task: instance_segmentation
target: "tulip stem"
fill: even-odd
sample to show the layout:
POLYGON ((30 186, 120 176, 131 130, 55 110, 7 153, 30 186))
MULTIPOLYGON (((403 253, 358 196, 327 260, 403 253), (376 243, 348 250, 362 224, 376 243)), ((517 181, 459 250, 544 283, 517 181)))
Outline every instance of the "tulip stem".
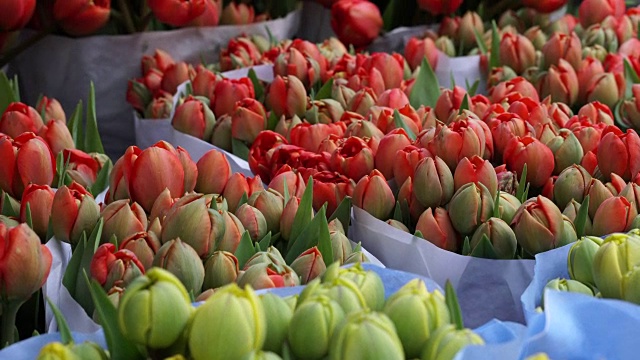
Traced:
POLYGON ((13 343, 15 339, 15 326, 16 316, 19 309, 23 302, 15 301, 8 301, 10 302, 3 301, 2 304, 1 329, 0 339, 1 343, 0 348, 2 348, 13 343))
POLYGON ((128 33, 132 34, 136 32, 136 29, 134 25, 133 20, 131 16, 131 12, 129 8, 128 0, 119 0, 119 2, 121 13, 125 27, 128 33))

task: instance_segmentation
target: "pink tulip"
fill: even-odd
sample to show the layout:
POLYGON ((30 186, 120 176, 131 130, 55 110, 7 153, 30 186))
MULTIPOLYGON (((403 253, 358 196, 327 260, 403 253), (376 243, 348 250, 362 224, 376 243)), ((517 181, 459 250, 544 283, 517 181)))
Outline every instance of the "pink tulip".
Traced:
POLYGON ((416 226, 416 230, 421 232, 423 236, 426 240, 443 249, 455 252, 458 250, 460 241, 458 235, 452 226, 448 211, 446 209, 439 207, 434 208, 427 208, 420 217, 416 226))
POLYGON ((26 132, 38 133, 43 125, 43 121, 39 113, 33 108, 21 103, 16 102, 10 104, 0 118, 0 133, 3 133, 11 137, 15 138, 26 132))
POLYGON ((599 23, 610 15, 618 17, 624 14, 625 10, 625 2, 622 0, 585 0, 580 4, 579 11, 579 18, 583 28, 587 29, 590 25, 599 23))
POLYGON ((535 138, 527 135, 523 137, 517 136, 513 137, 507 144, 503 156, 504 161, 507 165, 507 167, 521 174, 525 164, 527 165, 527 175, 526 180, 530 183, 532 187, 541 187, 551 175, 555 167, 553 152, 545 145, 535 138))
POLYGON ((56 169, 54 156, 46 143, 43 139, 30 132, 29 132, 12 139, 0 133, 0 173, 0 188, 13 197, 19 199, 22 195, 25 189, 29 184, 50 185, 53 181, 55 169, 56 169))
POLYGON ((601 139, 597 149, 598 167, 607 180, 613 173, 622 177, 625 181, 629 181, 634 178, 640 171, 640 138, 636 132, 630 129, 625 133, 614 126, 609 126, 603 130, 601 139))

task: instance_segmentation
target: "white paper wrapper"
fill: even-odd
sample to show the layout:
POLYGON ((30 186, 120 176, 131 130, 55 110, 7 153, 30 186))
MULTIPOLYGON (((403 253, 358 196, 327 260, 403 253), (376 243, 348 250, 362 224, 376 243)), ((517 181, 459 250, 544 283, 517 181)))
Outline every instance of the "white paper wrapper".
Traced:
POLYGON ((152 54, 157 47, 167 51, 177 60, 196 62, 202 57, 209 62, 215 62, 221 49, 232 38, 242 34, 261 34, 268 37, 268 29, 276 39, 292 38, 298 30, 301 14, 300 9, 281 19, 242 26, 222 26, 206 28, 190 28, 161 32, 151 32, 118 36, 95 36, 75 39, 61 36, 49 36, 20 55, 10 66, 10 71, 19 75, 24 101, 34 105, 41 93, 58 99, 67 113, 71 113, 79 100, 83 99, 85 104, 89 92, 90 80, 94 82, 96 89, 96 107, 99 128, 107 154, 113 158, 119 157, 135 140, 133 120, 131 122, 131 108, 125 99, 128 79, 140 76, 140 60, 143 54, 152 54))
POLYGON ((229 71, 220 73, 222 76, 229 79, 237 79, 247 77, 250 69, 254 70, 258 79, 269 83, 273 81, 274 77, 273 68, 273 64, 266 64, 262 65, 258 65, 229 71))
POLYGON ((405 46, 411 37, 418 37, 423 35, 427 29, 437 29, 437 25, 421 25, 423 26, 405 27, 399 27, 377 38, 367 49, 369 52, 385 52, 389 53, 396 52, 403 54, 405 46))
MULTIPOLYGON (((69 244, 60 241, 52 237, 45 245, 51 251, 52 257, 52 266, 48 277, 43 287, 43 292, 60 310, 67 322, 71 331, 86 333, 93 333, 101 328, 88 316, 84 310, 72 297, 66 288, 62 283, 62 279, 66 270, 71 257, 71 248, 69 244)), ((45 329, 49 333, 58 331, 57 324, 48 304, 45 308, 45 329)))
POLYGON ((451 78, 452 74, 456 85, 467 89, 467 84, 472 87, 475 81, 479 81, 479 85, 475 94, 486 94, 486 77, 482 75, 480 67, 480 56, 476 55, 472 56, 450 57, 439 51, 438 62, 435 71, 436 76, 440 85, 446 88, 452 88, 451 78))
POLYGON ((457 292, 466 326, 474 328, 494 318, 505 321, 525 322, 520 297, 533 278, 534 260, 491 260, 459 255, 439 248, 429 242, 394 228, 368 214, 366 211, 354 207, 350 236, 353 241, 359 242, 388 267, 414 273, 431 278, 443 287, 449 279, 457 292))

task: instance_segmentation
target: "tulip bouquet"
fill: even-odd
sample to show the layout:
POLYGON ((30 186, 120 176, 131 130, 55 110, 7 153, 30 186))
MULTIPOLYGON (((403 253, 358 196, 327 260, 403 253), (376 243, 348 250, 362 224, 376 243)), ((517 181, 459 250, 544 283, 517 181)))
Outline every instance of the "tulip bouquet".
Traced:
POLYGON ((278 291, 257 294, 251 286, 226 285, 220 288, 203 303, 192 306, 187 290, 176 276, 160 268, 153 268, 132 282, 117 305, 112 304, 100 286, 94 282, 91 287, 107 337, 108 353, 93 343, 74 344, 70 332, 63 330, 61 342, 48 344, 41 349, 39 358, 60 354, 71 357, 92 354, 101 358, 157 358, 176 357, 196 359, 261 358, 277 359, 284 358, 372 358, 399 359, 419 357, 423 359, 451 359, 468 345, 484 345, 484 339, 474 332, 463 327, 461 313, 451 287, 443 294, 439 289, 434 291, 432 283, 412 276, 393 274, 374 267, 370 271, 358 264, 348 268, 340 268, 335 263, 323 272, 322 276, 311 282, 296 295, 278 296, 278 291), (398 282, 388 289, 381 279, 387 276, 399 276, 398 282), (315 326, 320 322, 326 326, 315 326))

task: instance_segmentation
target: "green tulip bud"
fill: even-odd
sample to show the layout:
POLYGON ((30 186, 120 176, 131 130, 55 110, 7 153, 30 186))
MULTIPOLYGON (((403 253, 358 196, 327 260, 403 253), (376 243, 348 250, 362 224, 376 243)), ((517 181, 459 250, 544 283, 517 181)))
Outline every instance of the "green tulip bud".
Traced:
POLYGON ((358 286, 351 280, 341 277, 339 277, 321 284, 319 279, 311 281, 301 293, 298 302, 298 307, 305 302, 309 298, 316 295, 324 295, 337 302, 346 314, 368 308, 367 303, 358 286))
POLYGON ((569 272, 571 279, 579 281, 592 287, 595 287, 595 283, 593 275, 593 262, 595 255, 603 241, 601 238, 592 236, 585 236, 580 239, 574 244, 570 248, 567 259, 569 272))
POLYGON ((160 268, 152 268, 146 274, 135 279, 128 287, 120 301, 118 309, 118 322, 121 330, 125 336, 138 344, 151 348, 158 349, 167 348, 178 340, 187 324, 192 312, 191 302, 187 291, 178 278, 169 272, 160 268))
POLYGON ((353 252, 345 259, 344 264, 355 264, 369 261, 362 251, 356 251, 354 252, 353 252))
POLYGON ((414 279, 405 285, 388 299, 383 310, 393 322, 407 357, 410 358, 418 358, 426 343, 435 331, 443 325, 450 323, 450 315, 443 296, 441 292, 437 291, 429 293, 423 281, 418 279, 414 279))
POLYGON ((515 196, 505 192, 500 192, 499 206, 499 210, 500 218, 508 224, 510 224, 514 216, 521 204, 521 203, 515 196))
POLYGON ((71 348, 59 342, 53 342, 44 346, 41 350, 36 360, 82 360, 78 355, 74 354, 71 348))
POLYGON ((622 299, 636 304, 640 304, 640 266, 634 266, 631 270, 624 275, 622 287, 622 299))
POLYGON ((348 268, 340 268, 338 276, 352 281, 357 285, 365 299, 368 307, 375 311, 381 311, 385 303, 385 296, 384 285, 378 274, 373 271, 368 271, 364 270, 361 263, 358 263, 348 268))
POLYGON ((452 360, 460 350, 469 345, 484 345, 484 340, 478 335, 473 332, 469 329, 465 329, 457 330, 454 325, 448 324, 439 328, 430 338, 422 352, 421 357, 422 360, 452 360))
POLYGON ((333 360, 344 359, 405 359, 403 348, 392 321, 385 314, 366 310, 357 312, 351 313, 337 329, 331 341, 329 353, 329 359, 333 360))
POLYGON ((622 299, 624 294, 623 287, 623 277, 637 265, 640 265, 640 237, 626 234, 617 233, 607 236, 595 255, 593 262, 593 274, 596 287, 599 289, 603 297, 608 298, 622 299))
POLYGON ((492 217, 478 227, 473 234, 470 241, 470 245, 472 249, 476 248, 484 236, 487 236, 493 247, 498 259, 513 259, 515 256, 517 244, 516 235, 506 222, 499 218, 492 217))
POLYGON ((263 306, 266 318, 266 325, 267 325, 265 342, 263 348, 265 350, 271 351, 280 354, 288 332, 289 324, 293 315, 293 309, 289 306, 285 300, 278 296, 270 293, 259 296, 263 306))
MULTIPOLYGON (((591 296, 595 296, 593 292, 589 287, 578 281, 569 279, 562 279, 558 278, 550 281, 546 284, 543 290, 544 292, 548 289, 567 292, 580 293, 591 296)), ((543 295, 542 306, 544 306, 544 293, 543 295)))
POLYGON ((477 227, 486 221, 492 214, 494 202, 493 198, 489 190, 484 184, 471 182, 460 187, 454 194, 449 203, 448 207, 453 227, 460 233, 464 235, 469 235, 473 233, 477 227))
POLYGON ((300 304, 294 313, 289 325, 288 338, 288 342, 292 352, 297 357, 313 360, 324 358, 329 351, 329 345, 336 329, 343 320, 345 316, 344 312, 339 304, 328 297, 324 295, 313 295, 304 302, 300 304))
POLYGON ((238 262, 237 258, 232 253, 224 251, 216 251, 206 262, 204 266, 205 270, 203 289, 213 289, 232 283, 237 279, 239 271, 238 262))
POLYGON ((347 236, 344 233, 337 231, 330 233, 330 239, 332 247, 333 259, 343 265, 352 253, 352 248, 351 243, 347 236))
POLYGON ((88 360, 106 360, 110 357, 106 354, 105 350, 95 343, 85 342, 80 344, 76 344, 71 348, 72 352, 76 355, 81 359, 88 360))
POLYGON ((278 265, 288 265, 277 248, 271 246, 265 251, 258 252, 251 257, 245 264, 244 268, 245 270, 254 265, 262 263, 278 265))
POLYGON ((188 331, 188 345, 191 356, 195 360, 239 359, 250 354, 255 351, 262 349, 265 339, 267 327, 266 318, 262 304, 260 300, 251 287, 246 287, 242 289, 235 284, 231 284, 217 290, 204 304, 197 308, 192 318, 188 331))
POLYGON ((159 267, 167 270, 176 276, 182 283, 186 287, 187 291, 193 293, 195 297, 200 294, 204 280, 205 273, 202 261, 196 252, 191 246, 184 242, 179 238, 166 242, 158 251, 153 260, 153 266, 159 267))

